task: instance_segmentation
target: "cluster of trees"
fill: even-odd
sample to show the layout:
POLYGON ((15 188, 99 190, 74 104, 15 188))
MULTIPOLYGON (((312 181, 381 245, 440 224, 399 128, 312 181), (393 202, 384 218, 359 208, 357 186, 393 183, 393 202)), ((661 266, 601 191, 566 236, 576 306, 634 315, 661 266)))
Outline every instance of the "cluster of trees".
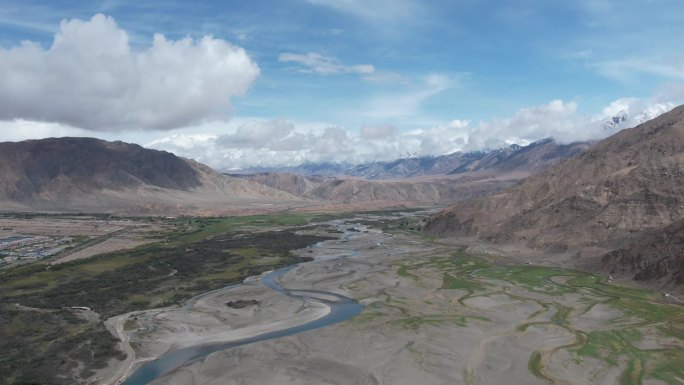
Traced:
POLYGON ((90 370, 78 368, 103 368, 111 358, 125 359, 124 355, 116 347, 117 340, 105 329, 103 323, 90 323, 65 310, 57 311, 38 311, 22 310, 5 305, 0 312, 0 384, 26 385, 31 384, 46 384, 63 385, 76 383, 75 378, 87 378, 93 374, 90 370))

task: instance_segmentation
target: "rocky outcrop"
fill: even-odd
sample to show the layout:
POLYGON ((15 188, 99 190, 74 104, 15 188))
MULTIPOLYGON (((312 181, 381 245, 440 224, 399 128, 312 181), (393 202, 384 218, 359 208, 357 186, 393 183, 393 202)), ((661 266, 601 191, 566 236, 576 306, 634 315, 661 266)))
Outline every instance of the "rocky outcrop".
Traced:
POLYGON ((655 282, 660 288, 670 288, 684 284, 684 220, 680 220, 662 229, 651 231, 628 245, 608 253, 601 259, 602 269, 607 273, 618 276, 626 276, 637 281, 655 282))

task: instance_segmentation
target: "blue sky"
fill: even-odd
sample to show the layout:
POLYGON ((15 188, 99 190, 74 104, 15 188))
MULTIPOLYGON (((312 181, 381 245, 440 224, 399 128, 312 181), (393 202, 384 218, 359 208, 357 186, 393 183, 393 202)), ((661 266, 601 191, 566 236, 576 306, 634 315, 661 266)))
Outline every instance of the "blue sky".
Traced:
POLYGON ((0 101, 9 100, 0 111, 0 139, 13 140, 50 135, 86 135, 130 141, 179 153, 222 168, 243 167, 255 162, 267 165, 312 160, 358 161, 398 157, 406 153, 433 154, 529 142, 549 135, 565 141, 599 138, 607 134, 598 124, 612 113, 627 109, 633 117, 645 109, 664 110, 681 101, 684 94, 684 2, 677 0, 520 0, 516 1, 472 0, 432 1, 395 0, 187 1, 3 1, 0 10, 0 67, 5 60, 5 78, 0 77, 0 101), (108 39, 118 31, 128 36, 120 57, 138 62, 155 50, 154 34, 162 34, 179 63, 167 67, 164 54, 148 66, 125 69, 97 61, 81 64, 92 57, 83 52, 106 53, 108 39), (125 105, 131 91, 160 84, 141 81, 171 69, 179 71, 178 79, 164 78, 158 95, 151 91, 135 96, 136 106, 125 105), (52 49, 56 33, 72 40, 71 51, 52 49), (101 44, 86 41, 89 26, 103 26, 101 44), (68 56, 63 85, 45 73, 61 67, 68 56), (23 40, 39 44, 38 51, 17 50, 23 40), (241 65, 229 67, 211 52, 217 51, 241 65), (75 34, 69 35, 59 23, 80 20, 70 25, 75 34), (15 101, 41 99, 34 108, 15 101), (184 39, 194 51, 170 44, 184 39), (31 59, 38 63, 28 72, 24 70, 31 59), (87 85, 104 76, 106 84, 87 85), (195 89, 173 101, 171 91, 183 94, 195 89), (121 111, 125 108, 136 111, 130 117, 121 111), (171 111, 162 117, 148 112, 171 111), (16 84, 25 77, 30 87, 16 84), (105 94, 100 105, 91 100, 105 94), (60 109, 66 98, 75 102, 60 109), (212 36, 205 46, 200 43, 205 36, 212 36), (69 84, 84 84, 82 92, 69 84), (169 88, 168 81, 178 82, 177 88, 169 88), (106 111, 115 104, 120 110, 106 111))

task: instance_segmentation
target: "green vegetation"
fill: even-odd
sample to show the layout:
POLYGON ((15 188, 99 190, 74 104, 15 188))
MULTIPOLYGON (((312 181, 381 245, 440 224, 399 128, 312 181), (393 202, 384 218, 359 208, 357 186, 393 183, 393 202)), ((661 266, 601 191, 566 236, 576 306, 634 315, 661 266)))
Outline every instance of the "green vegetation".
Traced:
POLYGON ((412 330, 417 330, 420 326, 425 325, 438 325, 443 323, 447 321, 443 316, 432 317, 421 315, 423 316, 416 316, 399 319, 391 322, 391 324, 396 324, 412 330))
POLYGON ((647 365, 648 376, 657 379, 664 381, 669 384, 679 384, 684 377, 684 356, 684 351, 674 349, 658 353, 660 353, 647 365))
POLYGON ((74 379, 85 378, 93 374, 79 368, 96 368, 105 364, 107 359, 120 355, 115 348, 115 340, 105 329, 101 321, 84 323, 69 310, 60 310, 73 306, 87 306, 99 313, 102 319, 131 311, 178 304, 197 294, 240 282, 246 277, 305 260, 291 254, 290 250, 298 249, 331 238, 296 234, 292 230, 274 231, 270 227, 308 224, 316 216, 305 214, 277 214, 279 215, 226 218, 178 218, 173 220, 175 230, 162 242, 144 245, 137 248, 57 265, 34 264, 0 271, 0 306, 3 310, 0 319, 0 384, 74 384, 74 379), (17 310, 15 303, 37 310, 17 310))
POLYGON ((69 310, 49 311, 27 310, 4 304, 0 312, 0 344, 2 348, 0 355, 0 384, 56 384, 55 376, 69 376, 69 383, 75 383, 74 378, 88 378, 93 374, 79 366, 79 362, 88 363, 88 369, 103 368, 111 358, 124 359, 123 354, 114 348, 117 340, 98 323, 86 321, 69 310))
POLYGON ((684 378, 684 364, 684 351, 680 349, 640 349, 634 346, 635 342, 639 341, 644 337, 637 327, 628 329, 605 331, 596 331, 588 333, 588 340, 585 345, 575 350, 579 357, 588 356, 602 360, 610 365, 619 365, 626 361, 626 367, 620 378, 620 384, 640 384, 644 378, 656 378, 671 384, 678 383, 677 377, 684 378))
POLYGON ((471 280, 461 278, 457 278, 448 273, 444 272, 442 276, 443 282, 441 289, 464 289, 472 291, 479 290, 483 290, 482 286, 471 280))
POLYGON ((398 267, 397 273, 400 277, 407 278, 414 280, 416 283, 420 283, 420 280, 418 276, 409 272, 409 268, 415 268, 415 266, 408 267, 410 266, 407 265, 399 264, 398 267))
POLYGON ((528 369, 532 374, 541 379, 548 380, 548 379, 542 372, 541 357, 541 353, 535 350, 531 355, 528 362, 528 369))
POLYGON ((356 223, 369 226, 380 229, 385 232, 392 232, 403 231, 413 233, 417 233, 421 230, 427 219, 425 216, 416 215, 409 217, 402 215, 405 213, 414 213, 424 210, 420 208, 413 208, 415 209, 383 210, 362 212, 359 214, 370 214, 381 215, 382 219, 372 220, 358 220, 356 223))
POLYGON ((485 321, 490 321, 484 317, 468 316, 458 316, 435 314, 422 314, 418 316, 409 316, 392 321, 390 324, 398 325, 411 330, 417 330, 424 325, 431 325, 435 326, 447 323, 455 324, 462 327, 467 326, 470 320, 485 321))
MULTIPOLYGON (((498 265, 460 250, 448 256, 437 256, 420 260, 404 261, 398 265, 397 274, 401 277, 410 278, 425 288, 435 290, 455 289, 467 291, 458 300, 461 306, 450 307, 443 315, 416 311, 417 306, 405 306, 391 297, 382 306, 376 305, 365 320, 378 319, 392 309, 400 309, 399 317, 389 323, 413 330, 429 325, 440 325, 448 323, 464 326, 473 318, 482 321, 486 319, 469 316, 459 315, 460 309, 469 309, 465 300, 494 294, 507 296, 514 300, 536 302, 541 308, 528 316, 529 322, 518 325, 515 329, 522 334, 532 325, 552 325, 564 328, 577 336, 575 343, 557 348, 573 352, 575 364, 581 364, 587 357, 604 362, 609 366, 619 366, 622 371, 619 378, 620 384, 640 384, 649 379, 657 379, 669 384, 679 384, 684 376, 684 349, 675 344, 670 347, 666 343, 655 350, 638 346, 647 335, 661 341, 665 338, 684 340, 684 308, 678 305, 659 303, 661 295, 655 292, 607 282, 603 276, 577 271, 529 265, 523 266, 508 266, 498 265), (572 323, 575 317, 587 314, 597 303, 617 311, 608 315, 600 330, 582 330, 572 323), (426 287, 428 281, 420 277, 441 275, 441 287, 426 287), (580 300, 565 300, 574 297, 580 300), (534 295, 527 296, 525 290, 534 295)), ((553 382, 552 374, 545 371, 542 352, 532 352, 528 361, 528 370, 538 378, 553 382)))

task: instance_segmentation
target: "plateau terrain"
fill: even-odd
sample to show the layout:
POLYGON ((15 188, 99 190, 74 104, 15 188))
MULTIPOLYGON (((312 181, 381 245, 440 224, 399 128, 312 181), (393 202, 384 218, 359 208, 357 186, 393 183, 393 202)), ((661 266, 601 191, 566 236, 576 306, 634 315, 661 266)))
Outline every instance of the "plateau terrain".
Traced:
POLYGON ((684 70, 682 0, 478 1, 361 0, 153 1, 2 0, 0 8, 0 385, 684 385, 684 70))

